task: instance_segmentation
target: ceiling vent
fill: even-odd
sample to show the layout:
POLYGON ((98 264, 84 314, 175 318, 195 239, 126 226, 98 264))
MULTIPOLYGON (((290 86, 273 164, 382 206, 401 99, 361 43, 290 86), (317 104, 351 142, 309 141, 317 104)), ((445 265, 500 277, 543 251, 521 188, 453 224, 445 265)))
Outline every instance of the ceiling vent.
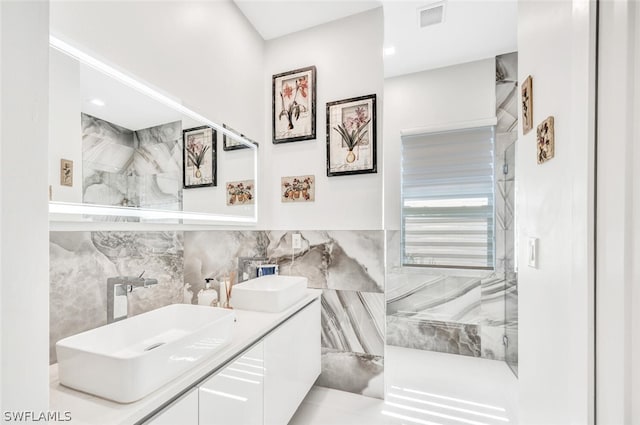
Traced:
POLYGON ((442 23, 444 21, 444 17, 445 1, 433 3, 419 9, 418 10, 418 23, 420 28, 442 23))

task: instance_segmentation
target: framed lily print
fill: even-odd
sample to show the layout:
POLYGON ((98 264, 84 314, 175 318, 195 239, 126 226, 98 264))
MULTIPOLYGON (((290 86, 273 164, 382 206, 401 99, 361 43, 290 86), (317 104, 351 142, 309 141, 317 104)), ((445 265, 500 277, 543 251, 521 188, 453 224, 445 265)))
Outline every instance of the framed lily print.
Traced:
POLYGON ((316 70, 315 65, 291 71, 273 75, 272 100, 272 121, 273 143, 275 144, 308 140, 315 139, 316 135, 316 70))
POLYGON ((335 176, 371 173, 377 173, 376 158, 376 94, 369 95, 327 103, 327 127, 326 131, 327 143, 327 177, 335 176))
POLYGON ((216 150, 217 134, 215 130, 207 126, 202 126, 183 130, 183 185, 184 189, 211 186, 216 186, 216 171, 217 165, 216 150))

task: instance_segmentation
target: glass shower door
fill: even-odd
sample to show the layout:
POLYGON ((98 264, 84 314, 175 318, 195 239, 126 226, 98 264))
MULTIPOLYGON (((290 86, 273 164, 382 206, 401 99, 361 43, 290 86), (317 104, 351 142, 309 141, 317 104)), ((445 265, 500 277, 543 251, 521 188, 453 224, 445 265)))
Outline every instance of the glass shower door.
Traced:
POLYGON ((516 244, 516 221, 515 208, 516 196, 515 159, 516 141, 505 150, 502 181, 505 201, 504 206, 505 228, 504 236, 505 256, 505 332, 504 340, 505 348, 505 360, 517 377, 518 371, 518 290, 516 244))

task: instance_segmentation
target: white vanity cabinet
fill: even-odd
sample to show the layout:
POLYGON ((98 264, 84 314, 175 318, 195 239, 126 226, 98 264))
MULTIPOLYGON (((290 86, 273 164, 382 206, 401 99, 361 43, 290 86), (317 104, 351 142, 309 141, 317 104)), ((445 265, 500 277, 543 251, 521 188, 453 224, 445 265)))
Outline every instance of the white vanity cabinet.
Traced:
POLYGON ((201 383, 185 396, 162 411, 144 425, 286 425, 293 415, 321 372, 321 326, 320 299, 315 300, 287 319, 255 344, 201 383))
POLYGON ((198 425, 199 421, 198 414, 198 389, 192 389, 191 391, 171 405, 166 408, 160 413, 149 421, 144 424, 146 425, 198 425))
POLYGON ((321 372, 321 342, 320 301, 316 300, 283 324, 266 337, 264 341, 264 356, 266 368, 264 404, 264 425, 282 425, 287 424, 321 372))
POLYGON ((265 371, 263 353, 264 342, 260 342, 198 387, 199 398, 199 425, 236 425, 261 424, 263 420, 263 400, 265 371))

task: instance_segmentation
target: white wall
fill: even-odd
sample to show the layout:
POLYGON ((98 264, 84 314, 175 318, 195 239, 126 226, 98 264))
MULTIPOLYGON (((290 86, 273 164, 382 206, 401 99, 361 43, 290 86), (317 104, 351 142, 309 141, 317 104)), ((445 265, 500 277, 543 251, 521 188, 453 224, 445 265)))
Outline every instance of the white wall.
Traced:
POLYGON ((524 136, 520 125, 516 165, 518 178, 517 203, 519 246, 519 376, 520 424, 593 424, 593 348, 594 214, 594 56, 595 4, 585 0, 550 2, 524 0, 519 2, 518 31, 518 81, 522 82, 528 74, 533 76, 533 117, 535 126, 550 115, 555 117, 555 158, 540 166, 536 162, 536 128, 524 136), (538 269, 526 267, 528 237, 539 238, 538 269))
POLYGON ((0 263, 0 314, 2 354, 0 372, 2 377, 0 388, 2 411, 25 410, 39 412, 48 410, 48 264, 47 149, 48 127, 48 2, 0 2, 1 17, 0 54, 2 64, 0 110, 1 134, 0 157, 0 235, 0 251, 2 255, 0 263))
POLYGON ((260 146, 261 163, 260 227, 264 229, 382 229, 382 160, 385 141, 382 136, 383 84, 383 63, 382 56, 383 34, 383 14, 380 8, 266 42, 263 88, 264 98, 264 143, 260 146), (326 103, 333 101, 375 93, 377 97, 377 162, 378 172, 374 174, 332 177, 326 177, 326 103), (272 140, 271 119, 272 75, 315 64, 317 71, 316 140, 273 145, 272 140), (286 176, 309 175, 315 175, 316 185, 316 201, 308 203, 281 203, 280 198, 280 178, 286 176))
MULTIPOLYGON (((631 423, 640 423, 640 184, 634 184, 633 193, 632 237, 630 260, 632 267, 631 281, 632 291, 632 307, 631 322, 633 326, 631 330, 631 358, 635 360, 632 362, 630 403, 632 407, 631 418, 631 423)), ((640 9, 636 1, 634 26, 635 32, 635 57, 634 108, 636 118, 640 108, 640 74, 636 71, 640 70, 640 9)), ((632 181, 640 183, 640 167, 634 166, 633 170, 632 181)), ((634 141, 640 140, 640 122, 635 119, 634 141)), ((636 147, 633 151, 633 164, 640 164, 640 149, 636 147)))
MULTIPOLYGON (((0 28, 0 99, 3 99, 3 86, 2 82, 3 68, 2 40, 3 35, 0 28)), ((0 100, 0 163, 2 163, 2 143, 3 139, 2 132, 3 128, 2 123, 4 117, 2 112, 3 110, 3 102, 0 100)), ((4 260, 2 254, 3 253, 2 246, 2 225, 0 225, 0 288, 2 288, 3 274, 3 269, 2 264, 4 260)), ((0 382, 2 382, 3 375, 2 370, 3 370, 2 363, 2 339, 0 336, 0 382)), ((0 223, 2 223, 3 191, 2 183, 0 186, 0 223)), ((3 392, 2 385, 0 385, 0 412, 4 412, 3 392)), ((0 2, 0 22, 2 22, 2 5, 0 2)), ((2 305, 2 290, 0 290, 0 305, 2 305)), ((0 329, 2 329, 2 314, 0 314, 0 329)))
POLYGON ((81 108, 80 81, 80 67, 77 61, 58 51, 52 50, 50 54, 49 95, 56 101, 49 104, 50 127, 49 139, 49 183, 52 188, 52 200, 63 202, 70 202, 81 203, 83 198, 82 152, 81 133, 82 135, 80 114, 81 108), (60 181, 60 162, 62 158, 72 160, 74 165, 73 186, 61 186, 60 181))
POLYGON ((492 118, 496 116, 495 73, 495 58, 478 61, 386 79, 384 83, 385 102, 384 107, 384 141, 385 145, 384 162, 384 189, 385 195, 384 206, 385 230, 399 230, 401 224, 400 211, 401 207, 400 186, 401 142, 400 131, 409 129, 446 125, 492 118))
POLYGON ((637 166, 640 161, 640 149, 634 148, 640 135, 637 117, 640 110, 640 78, 637 71, 640 67, 640 8, 627 0, 600 2, 598 130, 597 233, 597 326, 596 330, 597 354, 597 423, 640 423, 639 379, 640 365, 638 346, 640 339, 639 303, 640 239, 640 170, 637 166))
MULTIPOLYGON (((208 2, 113 2, 109 1, 83 2, 53 2, 51 6, 51 30, 53 34, 91 52, 108 63, 116 65, 175 97, 179 97, 185 105, 218 123, 225 123, 264 145, 264 106, 262 100, 264 77, 263 64, 264 42, 231 0, 208 2)), ((216 211, 225 200, 225 182, 240 178, 253 178, 253 168, 245 165, 249 151, 222 151, 222 135, 218 137, 218 187, 184 190, 184 209, 192 211, 216 211), (246 173, 237 172, 241 167, 247 169, 246 173)), ((238 208, 230 207, 225 213, 239 212, 238 208)))

